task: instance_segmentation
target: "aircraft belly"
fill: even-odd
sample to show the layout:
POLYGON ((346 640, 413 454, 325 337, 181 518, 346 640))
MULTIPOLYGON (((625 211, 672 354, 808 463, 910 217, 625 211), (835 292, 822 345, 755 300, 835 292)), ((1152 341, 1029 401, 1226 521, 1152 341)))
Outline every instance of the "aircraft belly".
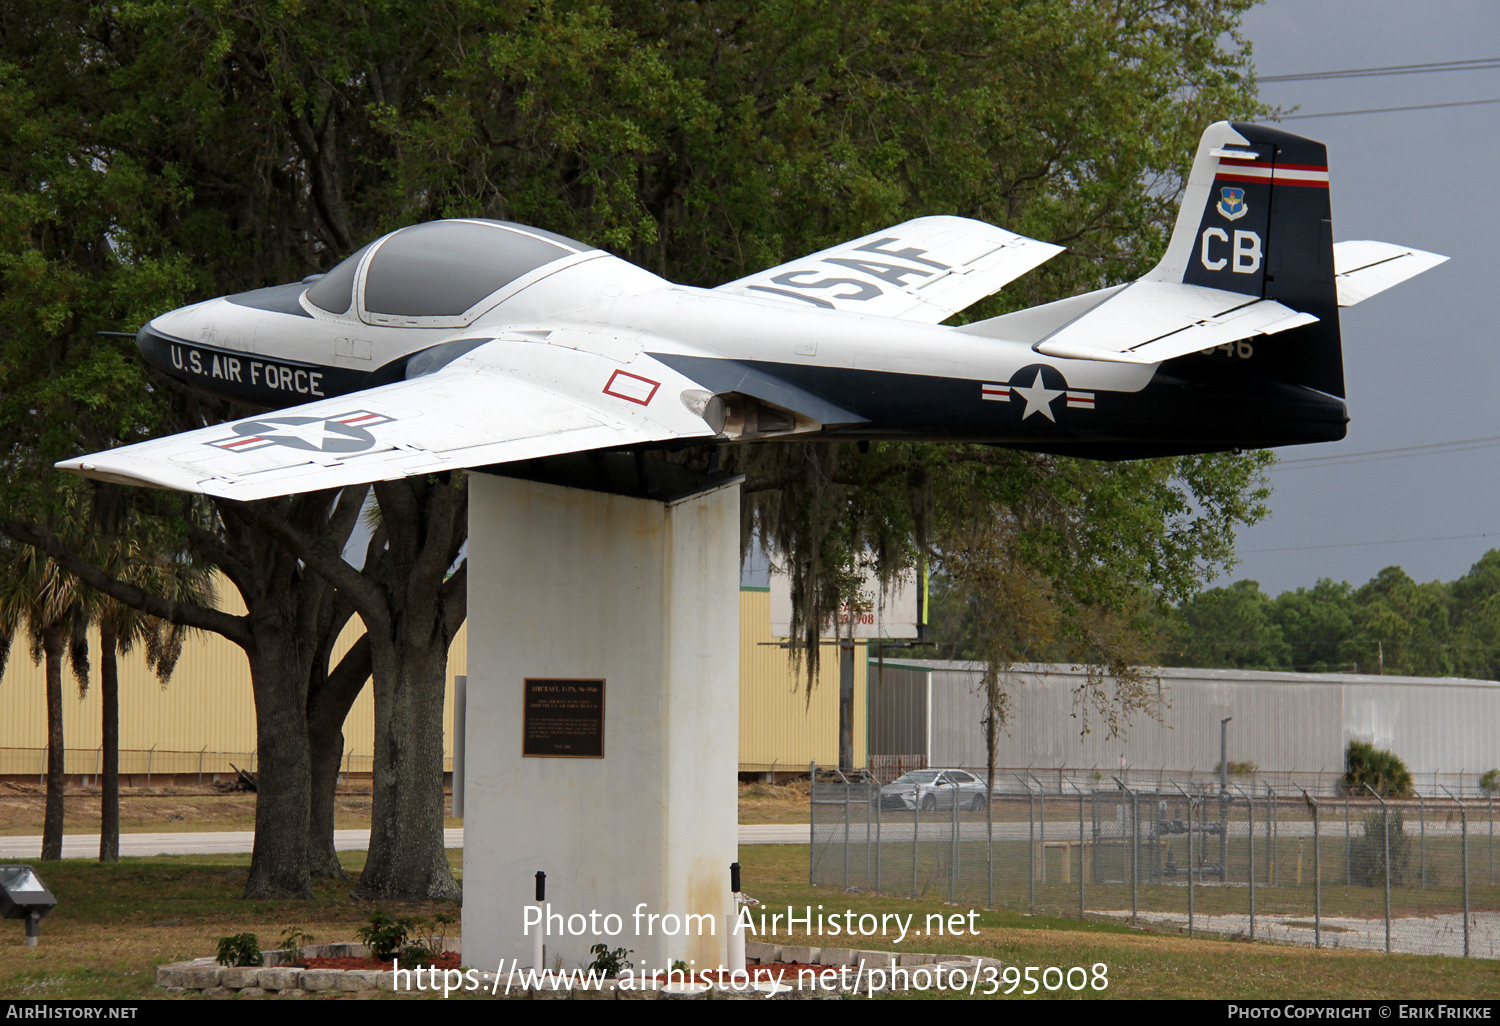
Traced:
MULTIPOLYGON (((816 367, 743 361, 739 364, 762 376, 773 377, 867 419, 869 423, 836 428, 831 433, 854 438, 990 442, 1062 451, 1077 445, 1137 446, 1140 455, 1270 446, 1335 440, 1344 436, 1347 417, 1344 402, 1320 392, 1256 377, 1209 386, 1160 371, 1145 388, 1129 392, 1070 388, 1056 368, 1042 363, 1023 367, 1002 382, 845 368, 816 367)), ((703 381, 701 368, 681 368, 703 381)), ((661 361, 672 366, 675 358, 662 355, 661 361)))

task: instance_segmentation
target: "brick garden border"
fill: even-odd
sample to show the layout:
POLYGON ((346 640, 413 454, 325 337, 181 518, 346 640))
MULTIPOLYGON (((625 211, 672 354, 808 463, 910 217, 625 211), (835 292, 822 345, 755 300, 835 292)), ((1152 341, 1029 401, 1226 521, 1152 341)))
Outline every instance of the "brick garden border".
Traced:
MULTIPOLYGON (((265 952, 266 966, 223 968, 212 958, 201 958, 158 966, 156 984, 170 994, 191 994, 223 998, 373 996, 380 991, 426 997, 440 996, 429 990, 397 990, 392 970, 303 969, 283 964, 285 952, 279 949, 265 952)), ((825 968, 857 967, 863 962, 865 969, 960 969, 972 974, 993 966, 998 976, 1002 963, 997 960, 973 956, 942 956, 924 953, 780 945, 750 941, 746 945, 749 964, 792 962, 825 968)), ((621 990, 608 980, 602 988, 590 990, 545 987, 521 989, 516 987, 495 996, 513 999, 633 1000, 712 999, 763 1000, 763 993, 736 991, 722 985, 703 991, 621 990)), ((775 995, 773 999, 835 999, 868 995, 867 985, 797 989, 792 978, 790 992, 775 995)), ((368 957, 368 949, 361 943, 306 945, 301 950, 306 957, 368 957)), ((486 985, 494 982, 494 973, 485 970, 476 974, 486 985)), ((449 939, 449 950, 458 950, 457 940, 449 939)), ((876 994, 893 988, 876 988, 876 994)))

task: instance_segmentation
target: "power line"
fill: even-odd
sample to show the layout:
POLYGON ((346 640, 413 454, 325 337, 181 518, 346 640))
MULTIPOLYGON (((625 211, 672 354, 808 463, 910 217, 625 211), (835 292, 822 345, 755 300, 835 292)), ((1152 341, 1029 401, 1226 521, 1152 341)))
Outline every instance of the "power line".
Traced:
POLYGON ((1339 453, 1281 461, 1277 466, 1284 466, 1355 457, 1371 456, 1389 453, 1400 453, 1443 448, 1454 446, 1466 446, 1478 443, 1500 443, 1500 435, 1436 443, 1424 443, 1416 445, 1372 450, 1339 453))
POLYGON ((1403 544, 1411 543, 1486 538, 1498 532, 1453 536, 1441 536, 1344 543, 1242 550, 1245 554, 1311 550, 1337 548, 1403 544))
POLYGON ((1500 68, 1500 57, 1493 57, 1468 60, 1374 67, 1268 76, 1260 77, 1256 80, 1260 83, 1325 80, 1455 71, 1484 70, 1500 68))
POLYGON ((1500 446, 1500 442, 1471 445, 1414 452, 1402 452, 1391 455, 1354 458, 1353 454, 1340 458, 1328 457, 1329 462, 1281 465, 1273 465, 1267 470, 1296 470, 1319 469, 1345 466, 1363 463, 1427 456, 1433 456, 1495 448, 1500 446))
POLYGON ((1359 115, 1379 113, 1423 110, 1500 103, 1500 98, 1488 99, 1378 108, 1336 112, 1329 112, 1309 114, 1296 114, 1282 115, 1281 120, 1301 119, 1359 115))

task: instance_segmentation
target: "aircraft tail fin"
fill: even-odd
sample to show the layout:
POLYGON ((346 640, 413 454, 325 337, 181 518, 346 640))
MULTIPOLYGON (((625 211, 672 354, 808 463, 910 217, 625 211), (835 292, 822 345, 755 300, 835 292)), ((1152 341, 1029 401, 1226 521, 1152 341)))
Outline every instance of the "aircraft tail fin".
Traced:
POLYGON ((1298 314, 1317 318, 1260 340, 1255 347, 1256 372, 1343 398, 1344 382, 1325 145, 1265 125, 1221 122, 1209 126, 1202 136, 1167 254, 1143 280, 1189 284, 1276 302, 1298 314))

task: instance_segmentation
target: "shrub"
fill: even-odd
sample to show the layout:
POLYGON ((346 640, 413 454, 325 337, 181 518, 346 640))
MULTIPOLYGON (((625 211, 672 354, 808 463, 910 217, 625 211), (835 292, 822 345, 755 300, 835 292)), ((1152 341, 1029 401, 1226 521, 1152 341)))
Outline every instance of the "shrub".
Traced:
POLYGON ((294 926, 286 928, 283 932, 279 946, 283 953, 285 964, 292 965, 299 963, 303 960, 303 946, 315 942, 314 936, 294 926))
POLYGON ((366 946, 373 958, 384 961, 396 958, 414 966, 429 965, 446 952, 446 932, 448 927, 457 922, 457 917, 449 913, 438 913, 430 920, 417 917, 394 917, 378 910, 370 914, 367 925, 358 929, 355 933, 366 946))
MULTIPOLYGON (((1256 763, 1249 761, 1239 761, 1229 760, 1228 765, 1228 776, 1241 777, 1251 776, 1258 772, 1259 767, 1256 763)), ((1221 764, 1216 764, 1214 770, 1215 775, 1219 772, 1221 764)))
POLYGON ((622 947, 611 950, 603 942, 592 946, 589 951, 595 956, 592 963, 584 967, 585 971, 597 972, 600 977, 617 977, 623 970, 631 968, 632 964, 626 956, 632 952, 622 947))
MULTIPOLYGON (((1363 824, 1364 835, 1350 839, 1349 865, 1352 883, 1362 886, 1383 886, 1385 878, 1385 859, 1386 841, 1384 813, 1374 813, 1365 817, 1363 824)), ((1400 810, 1392 810, 1389 814, 1389 845, 1391 864, 1391 887, 1403 885, 1408 868, 1410 839, 1404 832, 1403 816, 1400 810)))
POLYGON ((369 915, 366 925, 357 929, 356 934, 368 949, 371 956, 378 960, 390 960, 406 942, 411 925, 411 919, 393 917, 382 911, 378 910, 369 915))
POLYGON ((226 967, 257 966, 262 965, 262 956, 257 936, 251 932, 219 938, 216 962, 226 967))
POLYGON ((1491 769, 1482 775, 1479 782, 1482 790, 1488 795, 1492 795, 1500 791, 1500 769, 1491 769))
POLYGON ((1410 797, 1412 793, 1412 776, 1402 760, 1389 751, 1377 749, 1369 742, 1351 740, 1346 753, 1346 772, 1343 779, 1344 791, 1351 796, 1364 795, 1366 784, 1384 798, 1410 797))

